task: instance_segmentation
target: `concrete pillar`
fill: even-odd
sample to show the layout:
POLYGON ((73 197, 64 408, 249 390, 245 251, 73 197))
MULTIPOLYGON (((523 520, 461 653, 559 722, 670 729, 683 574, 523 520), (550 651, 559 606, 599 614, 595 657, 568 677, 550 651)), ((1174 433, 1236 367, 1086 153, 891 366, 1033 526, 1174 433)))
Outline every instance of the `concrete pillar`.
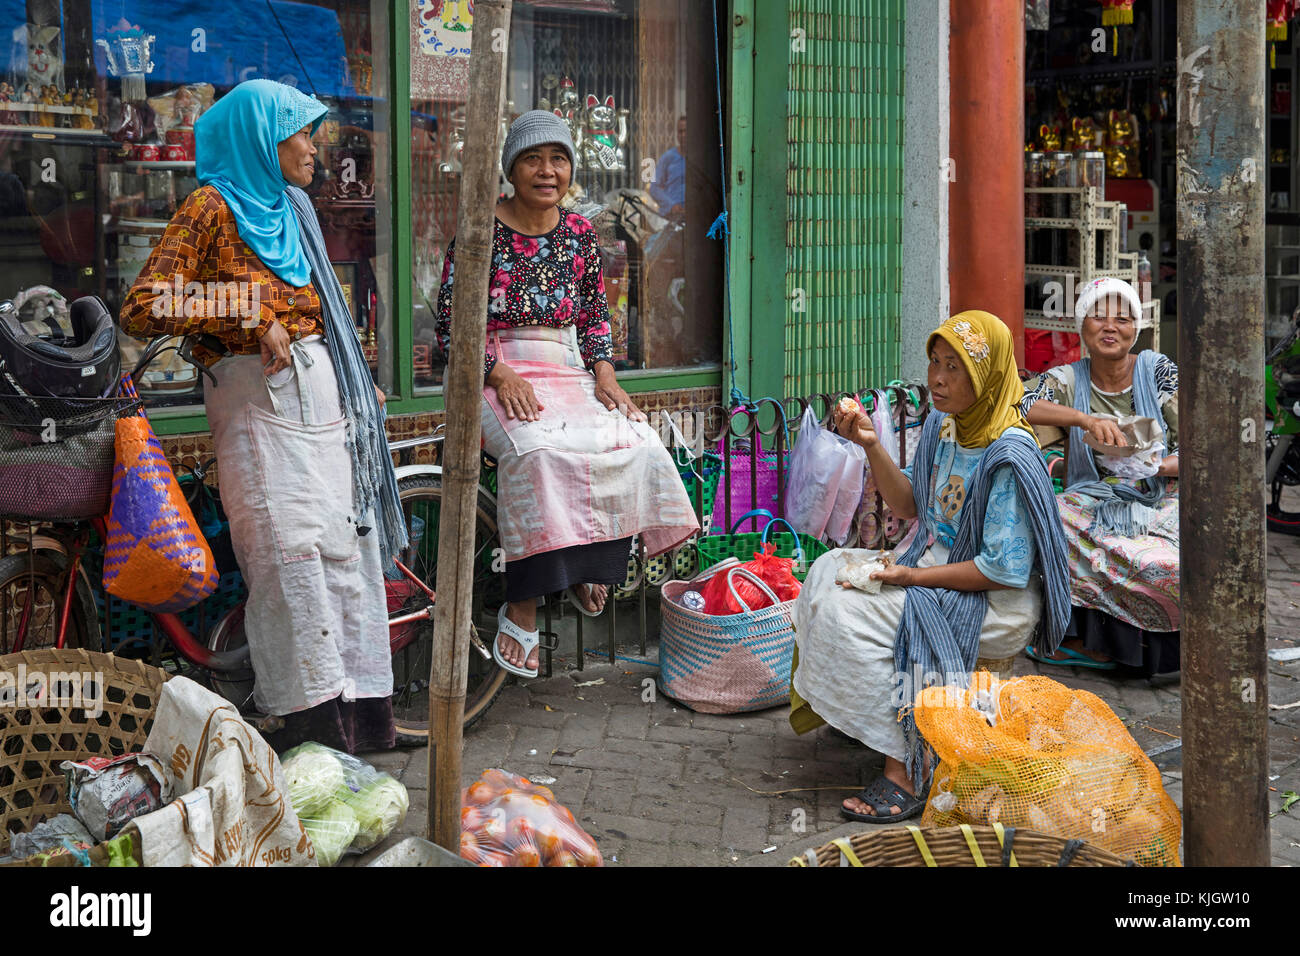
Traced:
POLYGON ((1023 190, 1024 6, 1022 0, 950 0, 950 67, 949 270, 951 312, 980 308, 998 316, 1010 327, 1016 342, 1018 361, 1023 362, 1024 259, 1023 190))
POLYGON ((904 210, 903 216, 902 311, 900 335, 900 372, 905 379, 924 381, 928 367, 924 350, 927 337, 949 313, 948 265, 948 179, 943 161, 949 156, 949 99, 948 0, 909 0, 906 6, 905 45, 904 210))

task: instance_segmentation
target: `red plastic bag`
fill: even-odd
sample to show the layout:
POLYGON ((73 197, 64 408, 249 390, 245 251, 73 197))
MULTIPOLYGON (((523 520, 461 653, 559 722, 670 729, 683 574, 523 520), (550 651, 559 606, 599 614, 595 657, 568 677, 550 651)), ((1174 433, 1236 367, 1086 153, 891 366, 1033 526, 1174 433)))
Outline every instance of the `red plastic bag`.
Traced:
POLYGON ((741 614, 745 609, 756 610, 772 605, 772 597, 750 578, 742 574, 731 576, 730 572, 738 568, 749 572, 761 580, 776 596, 780 604, 793 600, 799 595, 801 585, 792 572, 793 560, 775 555, 776 545, 764 544, 762 552, 756 552, 750 562, 725 568, 709 579, 701 593, 705 601, 704 612, 713 615, 741 614))

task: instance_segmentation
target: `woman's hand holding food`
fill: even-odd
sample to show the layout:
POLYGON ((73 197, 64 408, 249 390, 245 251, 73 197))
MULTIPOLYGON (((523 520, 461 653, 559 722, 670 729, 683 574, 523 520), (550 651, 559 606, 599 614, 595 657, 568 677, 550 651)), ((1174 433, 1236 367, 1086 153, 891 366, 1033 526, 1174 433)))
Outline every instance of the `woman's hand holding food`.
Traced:
POLYGON ((915 583, 914 579, 916 568, 908 567, 894 563, 870 574, 870 578, 874 580, 880 580, 883 584, 901 587, 911 586, 915 583))
POLYGON ((647 416, 634 403, 623 388, 616 381, 613 365, 607 362, 598 362, 593 371, 596 379, 595 396, 608 410, 621 409, 630 420, 637 422, 647 422, 647 416))
POLYGON ((1086 416, 1085 431, 1097 442, 1115 447, 1123 447, 1127 446, 1127 441, 1117 423, 1110 419, 1093 416, 1086 416))
POLYGON ((838 403, 833 412, 833 425, 837 432, 843 437, 867 449, 877 445, 879 440, 869 417, 855 399, 845 397, 838 403))
POLYGON ((540 419, 540 413, 544 408, 538 400, 532 385, 505 363, 498 361, 487 377, 486 384, 495 389, 500 403, 508 418, 526 421, 536 421, 540 419))

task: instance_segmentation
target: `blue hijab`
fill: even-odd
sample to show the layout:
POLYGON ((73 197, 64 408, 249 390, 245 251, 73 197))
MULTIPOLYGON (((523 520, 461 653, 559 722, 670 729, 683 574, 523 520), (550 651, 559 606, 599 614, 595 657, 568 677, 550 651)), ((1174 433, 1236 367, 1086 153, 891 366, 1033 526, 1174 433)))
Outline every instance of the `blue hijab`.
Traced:
POLYGON ((277 145, 309 124, 313 134, 328 110, 324 104, 292 87, 269 80, 255 79, 239 84, 201 116, 195 126, 197 179, 201 185, 213 185, 222 195, 235 218, 239 234, 267 268, 295 289, 306 286, 311 278, 311 267, 303 247, 298 221, 285 193, 290 184, 281 173, 277 145))

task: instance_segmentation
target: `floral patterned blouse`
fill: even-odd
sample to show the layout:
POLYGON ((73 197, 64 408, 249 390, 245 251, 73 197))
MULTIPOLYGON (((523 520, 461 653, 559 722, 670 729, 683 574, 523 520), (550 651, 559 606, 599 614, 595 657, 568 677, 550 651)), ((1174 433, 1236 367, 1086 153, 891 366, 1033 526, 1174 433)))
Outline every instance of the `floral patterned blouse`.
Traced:
MULTIPOLYGON (((586 367, 591 370, 600 361, 612 362, 612 344, 607 303, 596 233, 590 222, 582 216, 561 210, 558 226, 546 235, 531 236, 518 233, 499 220, 495 221, 487 326, 488 331, 532 325, 560 328, 576 325, 578 346, 586 367)), ((438 305, 437 339, 445 355, 450 355, 452 296, 455 269, 453 240, 447 250, 438 305)), ((489 349, 485 355, 485 374, 489 374, 497 361, 489 349)))

